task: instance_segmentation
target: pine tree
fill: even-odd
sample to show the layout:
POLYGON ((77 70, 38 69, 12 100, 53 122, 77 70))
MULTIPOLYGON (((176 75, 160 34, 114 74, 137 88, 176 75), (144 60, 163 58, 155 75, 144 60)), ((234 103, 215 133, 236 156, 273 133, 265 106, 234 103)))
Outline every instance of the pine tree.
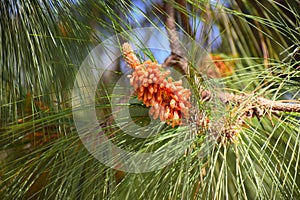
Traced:
POLYGON ((0 8, 1 51, 0 160, 0 199, 298 199, 300 195, 299 139, 300 127, 300 40, 299 2, 282 0, 256 1, 247 0, 221 1, 198 0, 138 1, 20 1, 2 0, 0 8), (133 152, 137 155, 135 160, 118 153, 115 149, 101 148, 102 138, 129 152, 133 152), (108 62, 100 57, 106 54, 117 58, 108 62), (164 149, 166 153, 155 156, 144 156, 164 149), (96 82, 90 75, 102 74, 96 82), (94 62, 108 67, 93 68, 94 62), (82 69, 90 64, 90 68, 81 76, 82 69), (84 118, 92 115, 95 110, 97 119, 84 118), (95 122, 100 126, 88 127, 95 122), (161 50, 162 45, 169 51, 161 50))

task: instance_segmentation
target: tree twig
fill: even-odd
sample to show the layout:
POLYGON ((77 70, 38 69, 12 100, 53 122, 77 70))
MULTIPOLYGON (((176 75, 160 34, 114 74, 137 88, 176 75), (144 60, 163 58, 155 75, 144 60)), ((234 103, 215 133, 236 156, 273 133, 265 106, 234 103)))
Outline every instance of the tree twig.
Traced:
POLYGON ((269 100, 265 98, 261 97, 259 97, 258 96, 257 101, 260 105, 269 107, 273 110, 277 111, 294 112, 300 112, 300 101, 296 102, 284 103, 279 101, 275 101, 269 100))
POLYGON ((175 20, 175 11, 174 7, 167 2, 165 3, 166 19, 165 23, 170 43, 171 53, 171 55, 166 58, 163 64, 164 67, 169 66, 171 66, 180 70, 183 74, 187 74, 187 60, 182 51, 181 52, 181 47, 179 42, 179 38, 177 34, 175 20))
POLYGON ((189 21, 189 16, 183 12, 184 9, 187 10, 187 4, 186 0, 178 0, 178 3, 182 10, 178 9, 177 9, 180 14, 181 20, 184 28, 186 32, 190 35, 191 35, 192 31, 191 32, 191 27, 189 21))
POLYGON ((294 101, 286 102, 286 103, 282 101, 276 101, 270 100, 266 98, 262 97, 254 97, 250 99, 250 95, 239 95, 231 93, 221 93, 220 98, 224 103, 232 102, 235 103, 241 104, 244 102, 251 100, 251 103, 264 108, 265 109, 271 109, 271 111, 275 111, 294 112, 300 112, 300 101, 294 101))
POLYGON ((180 49, 179 39, 176 31, 175 18, 175 10, 173 6, 166 2, 165 4, 166 18, 165 24, 167 29, 167 32, 169 37, 170 43, 170 47, 172 51, 172 53, 176 54, 180 56, 182 56, 182 53, 180 49))

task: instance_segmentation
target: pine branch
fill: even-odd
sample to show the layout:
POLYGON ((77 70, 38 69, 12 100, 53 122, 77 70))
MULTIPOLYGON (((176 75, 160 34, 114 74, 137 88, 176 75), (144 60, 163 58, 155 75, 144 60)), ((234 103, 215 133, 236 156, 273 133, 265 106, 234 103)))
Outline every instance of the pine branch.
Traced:
MULTIPOLYGON (((189 16, 182 11, 183 10, 178 9, 176 10, 180 13, 180 17, 181 19, 182 25, 184 29, 187 33, 187 34, 191 35, 192 31, 189 21, 189 16)), ((178 0, 178 3, 181 8, 181 9, 185 9, 186 11, 187 7, 187 3, 186 0, 178 0)))
MULTIPOLYGON (((285 103, 281 101, 273 101, 263 97, 257 97, 249 94, 239 95, 231 93, 227 93, 221 92, 217 96, 221 101, 227 104, 237 104, 237 106, 241 107, 241 113, 236 114, 236 121, 230 122, 226 119, 223 120, 226 122, 221 130, 221 135, 218 136, 218 142, 234 141, 240 129, 245 122, 245 118, 261 117, 266 114, 277 113, 280 111, 289 112, 300 112, 300 102, 298 101, 291 103, 285 103)), ((176 31, 175 20, 175 10, 170 4, 166 3, 165 5, 165 9, 167 16, 165 23, 167 29, 168 35, 170 42, 170 47, 172 51, 171 55, 164 60, 163 66, 171 66, 181 70, 183 74, 187 74, 188 70, 187 59, 182 53, 180 47, 179 38, 176 31)), ((197 115, 196 123, 201 126, 206 127, 210 120, 206 117, 200 116, 197 115)), ((211 92, 207 90, 200 89, 202 101, 209 101, 212 97, 211 92)))
POLYGON ((251 100, 252 104, 256 104, 257 106, 262 107, 266 109, 270 109, 273 113, 275 111, 292 112, 300 112, 300 101, 288 101, 285 103, 282 101, 276 101, 270 100, 266 98, 263 97, 250 97, 249 93, 248 95, 239 95, 231 93, 222 93, 221 96, 222 94, 221 100, 225 103, 231 102, 241 104, 246 102, 247 101, 251 98, 251 100))
POLYGON ((176 31, 175 18, 175 10, 173 6, 169 3, 165 3, 166 19, 165 23, 167 30, 170 42, 170 47, 172 51, 172 53, 176 54, 180 56, 182 56, 182 53, 180 49, 179 39, 176 31))
POLYGON ((180 70, 183 74, 187 74, 187 60, 182 51, 181 52, 181 47, 179 42, 179 38, 177 34, 175 22, 175 10, 173 6, 166 2, 165 5, 166 16, 166 20, 165 23, 170 43, 171 53, 171 55, 166 58, 163 64, 163 67, 170 66, 171 66, 180 70))

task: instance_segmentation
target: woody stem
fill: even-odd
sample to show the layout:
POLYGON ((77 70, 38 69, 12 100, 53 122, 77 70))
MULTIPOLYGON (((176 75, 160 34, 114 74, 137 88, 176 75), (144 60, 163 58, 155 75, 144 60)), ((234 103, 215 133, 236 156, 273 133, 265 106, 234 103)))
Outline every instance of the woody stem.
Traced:
MULTIPOLYGON (((256 103, 259 107, 260 106, 271 109, 271 111, 275 111, 292 112, 299 112, 300 114, 300 101, 285 101, 287 102, 270 100, 269 99, 262 97, 254 97, 256 98, 252 98, 251 101, 256 103)), ((222 102, 227 103, 231 102, 240 104, 246 101, 247 99, 248 101, 250 96, 249 94, 239 95, 231 93, 220 93, 219 96, 222 102)))
POLYGON ((170 67, 171 66, 175 68, 178 68, 183 74, 187 74, 187 60, 182 51, 181 52, 181 47, 179 41, 180 41, 176 30, 175 14, 175 10, 173 6, 169 3, 167 2, 165 3, 166 19, 165 23, 170 43, 171 53, 171 55, 167 57, 163 64, 164 67, 168 66, 170 67))

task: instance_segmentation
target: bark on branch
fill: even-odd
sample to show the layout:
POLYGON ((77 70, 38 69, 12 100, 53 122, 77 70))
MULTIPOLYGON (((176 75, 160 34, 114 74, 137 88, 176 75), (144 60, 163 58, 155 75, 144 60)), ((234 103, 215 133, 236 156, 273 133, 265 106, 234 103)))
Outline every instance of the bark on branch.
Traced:
POLYGON ((231 102, 241 104, 244 102, 249 101, 251 101, 252 104, 257 104, 255 105, 263 107, 267 109, 271 109, 271 111, 275 111, 294 112, 300 112, 300 101, 276 101, 270 100, 266 98, 262 97, 252 97, 250 100, 250 95, 239 95, 231 93, 221 93, 220 95, 220 99, 225 103, 231 102))
POLYGON ((165 23, 170 43, 171 53, 171 55, 167 57, 163 64, 164 67, 169 66, 169 67, 173 67, 179 69, 183 74, 187 74, 187 60, 185 56, 181 50, 181 48, 178 35, 176 29, 175 14, 175 10, 173 6, 166 2, 165 4, 166 18, 165 23))

